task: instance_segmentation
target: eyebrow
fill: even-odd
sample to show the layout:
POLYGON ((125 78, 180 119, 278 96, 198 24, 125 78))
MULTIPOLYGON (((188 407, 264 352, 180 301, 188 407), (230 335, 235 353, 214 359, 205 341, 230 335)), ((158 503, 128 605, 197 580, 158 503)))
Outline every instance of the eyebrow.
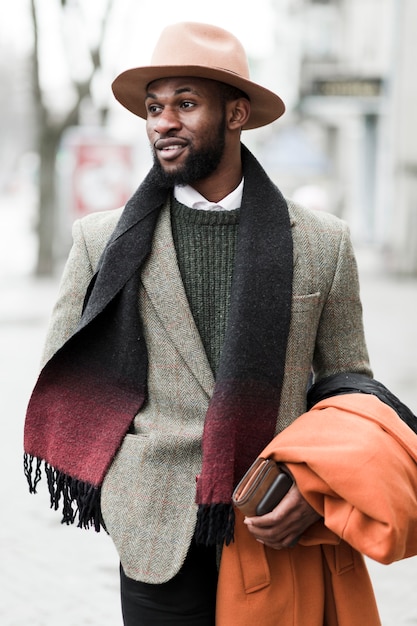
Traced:
MULTIPOLYGON (((174 91, 174 95, 179 95, 183 93, 190 93, 196 95, 200 95, 198 91, 190 87, 182 87, 180 88, 179 88, 174 91)), ((151 92, 147 92, 145 99, 157 99, 158 95, 156 94, 151 92)))

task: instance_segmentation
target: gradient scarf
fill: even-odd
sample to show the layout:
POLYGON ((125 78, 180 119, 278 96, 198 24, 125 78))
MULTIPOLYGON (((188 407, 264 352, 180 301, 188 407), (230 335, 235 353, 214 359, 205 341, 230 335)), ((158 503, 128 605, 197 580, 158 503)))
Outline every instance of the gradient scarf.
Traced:
MULTIPOLYGON (((170 191, 160 185, 155 172, 152 168, 148 175, 126 206, 117 226, 106 247, 86 295, 82 317, 74 333, 46 364, 40 374, 29 403, 25 426, 25 471, 31 492, 36 492, 43 464, 47 477, 52 506, 57 509, 62 506, 64 524, 77 520, 80 527, 104 526, 100 509, 100 490, 102 482, 134 418, 146 401, 148 356, 137 302, 141 268, 150 253, 154 231, 161 207, 170 191)), ((279 408, 291 314, 293 250, 290 220, 284 198, 249 151, 242 145, 243 174, 245 181, 241 209, 228 324, 213 393, 205 419, 202 444, 203 462, 197 484, 196 501, 199 506, 196 533, 197 541, 208 544, 230 542, 233 536, 233 513, 231 497, 234 486, 259 453, 274 435, 279 408)))

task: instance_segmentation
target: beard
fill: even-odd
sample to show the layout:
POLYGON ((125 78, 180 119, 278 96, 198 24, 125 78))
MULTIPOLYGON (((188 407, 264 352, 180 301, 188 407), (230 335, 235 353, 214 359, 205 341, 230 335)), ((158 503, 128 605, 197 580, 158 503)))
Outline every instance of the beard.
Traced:
POLYGON ((217 133, 208 140, 205 145, 198 149, 191 146, 187 157, 183 164, 179 166, 175 170, 169 171, 164 170, 157 156, 157 151, 153 149, 154 170, 160 185, 166 188, 170 188, 176 185, 184 186, 190 184, 190 185, 207 177, 213 173, 219 165, 223 156, 225 145, 225 134, 226 124, 225 115, 219 124, 217 129, 217 133))

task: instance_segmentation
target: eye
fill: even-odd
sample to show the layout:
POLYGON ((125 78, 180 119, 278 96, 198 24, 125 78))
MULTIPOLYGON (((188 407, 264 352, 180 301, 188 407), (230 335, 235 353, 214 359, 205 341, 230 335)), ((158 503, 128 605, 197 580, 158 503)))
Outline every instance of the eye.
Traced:
POLYGON ((185 101, 183 101, 180 106, 182 107, 180 108, 187 109, 192 108, 196 106, 195 103, 187 100, 185 101))
POLYGON ((152 115, 159 113, 162 107, 160 105, 156 104, 148 104, 147 109, 148 113, 152 115))

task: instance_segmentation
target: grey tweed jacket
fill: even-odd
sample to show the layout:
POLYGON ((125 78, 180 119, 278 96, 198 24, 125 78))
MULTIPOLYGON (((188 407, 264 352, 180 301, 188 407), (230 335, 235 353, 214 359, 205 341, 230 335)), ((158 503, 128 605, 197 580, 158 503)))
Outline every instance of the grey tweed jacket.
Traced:
MULTIPOLYGON (((152 252, 143 270, 140 292, 138 298, 149 355, 148 386, 149 401, 134 421, 134 432, 127 434, 102 486, 102 510, 107 529, 115 544, 126 574, 134 579, 152 583, 163 583, 177 573, 186 555, 196 523, 195 478, 201 468, 201 440, 205 415, 214 385, 214 379, 188 304, 177 263, 170 225, 170 207, 168 201, 161 213, 154 236, 152 252)), ((356 265, 347 226, 344 222, 328 214, 308 211, 289 201, 294 247, 294 268, 292 314, 280 410, 277 416, 277 433, 305 411, 305 396, 311 369, 319 377, 347 370, 371 375, 363 332, 362 315, 356 265)), ((57 301, 52 316, 44 353, 45 362, 73 332, 79 319, 85 292, 104 248, 121 214, 120 210, 90 214, 75 223, 73 229, 74 243, 65 268, 57 301)))

